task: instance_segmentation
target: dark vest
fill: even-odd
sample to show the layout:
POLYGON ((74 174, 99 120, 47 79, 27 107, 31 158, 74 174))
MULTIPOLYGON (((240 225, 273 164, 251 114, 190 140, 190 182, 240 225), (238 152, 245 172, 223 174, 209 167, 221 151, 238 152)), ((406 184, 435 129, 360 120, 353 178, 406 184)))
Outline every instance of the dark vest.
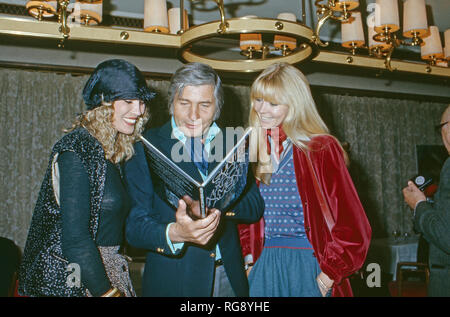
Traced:
POLYGON ((54 145, 47 170, 39 193, 37 202, 35 207, 19 273, 19 294, 29 296, 56 296, 60 297, 75 296, 86 296, 86 289, 81 283, 80 287, 74 286, 69 263, 62 254, 61 241, 62 225, 60 208, 56 200, 52 182, 52 162, 56 154, 66 151, 72 151, 79 157, 86 169, 89 179, 91 191, 91 215, 89 229, 93 240, 95 240, 98 228, 99 214, 105 185, 106 173, 106 162, 103 149, 100 143, 84 128, 79 128, 67 134, 54 145))

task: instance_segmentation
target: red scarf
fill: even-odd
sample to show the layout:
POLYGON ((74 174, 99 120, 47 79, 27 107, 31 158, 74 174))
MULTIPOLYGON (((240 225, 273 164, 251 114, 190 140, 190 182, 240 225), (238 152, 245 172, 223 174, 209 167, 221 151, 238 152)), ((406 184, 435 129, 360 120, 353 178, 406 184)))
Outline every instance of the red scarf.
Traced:
POLYGON ((287 138, 287 136, 283 130, 281 126, 274 128, 264 130, 266 131, 267 151, 270 156, 271 152, 271 146, 270 142, 269 137, 270 136, 275 146, 278 145, 278 156, 279 158, 284 149, 283 147, 283 143, 287 138))

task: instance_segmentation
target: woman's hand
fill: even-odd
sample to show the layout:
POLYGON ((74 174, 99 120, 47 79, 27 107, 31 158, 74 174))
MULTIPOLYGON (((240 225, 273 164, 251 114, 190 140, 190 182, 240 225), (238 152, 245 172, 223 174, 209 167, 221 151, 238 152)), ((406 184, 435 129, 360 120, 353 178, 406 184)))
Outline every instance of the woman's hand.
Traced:
POLYGON ((249 265, 246 270, 246 274, 247 278, 248 278, 253 266, 253 264, 251 265, 249 265))
POLYGON ((334 281, 329 278, 325 273, 321 272, 320 272, 318 276, 316 277, 316 281, 319 287, 319 290, 324 298, 332 287, 334 283, 334 281))

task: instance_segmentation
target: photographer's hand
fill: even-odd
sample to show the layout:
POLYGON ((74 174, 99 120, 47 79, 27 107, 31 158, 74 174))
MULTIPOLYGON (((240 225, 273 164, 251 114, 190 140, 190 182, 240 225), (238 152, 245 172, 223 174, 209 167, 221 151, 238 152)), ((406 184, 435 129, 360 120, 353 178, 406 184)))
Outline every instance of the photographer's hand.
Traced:
POLYGON ((408 181, 408 186, 406 187, 402 190, 405 201, 409 206, 413 211, 415 209, 417 204, 422 201, 426 201, 426 197, 424 193, 411 181, 408 181))

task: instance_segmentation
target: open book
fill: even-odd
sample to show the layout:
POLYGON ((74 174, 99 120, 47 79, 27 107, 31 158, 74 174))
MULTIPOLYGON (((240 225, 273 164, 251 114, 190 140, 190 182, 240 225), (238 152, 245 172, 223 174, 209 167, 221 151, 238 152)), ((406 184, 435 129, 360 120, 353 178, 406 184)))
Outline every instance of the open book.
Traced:
POLYGON ((248 147, 251 128, 248 128, 229 152, 225 156, 223 160, 219 163, 201 184, 185 172, 142 136, 140 137, 145 147, 146 156, 155 190, 160 197, 175 208, 178 208, 178 202, 184 195, 188 195, 194 200, 198 200, 200 204, 200 209, 201 217, 205 217, 208 208, 214 208, 224 211, 239 198, 244 189, 246 184, 249 159, 248 147))

